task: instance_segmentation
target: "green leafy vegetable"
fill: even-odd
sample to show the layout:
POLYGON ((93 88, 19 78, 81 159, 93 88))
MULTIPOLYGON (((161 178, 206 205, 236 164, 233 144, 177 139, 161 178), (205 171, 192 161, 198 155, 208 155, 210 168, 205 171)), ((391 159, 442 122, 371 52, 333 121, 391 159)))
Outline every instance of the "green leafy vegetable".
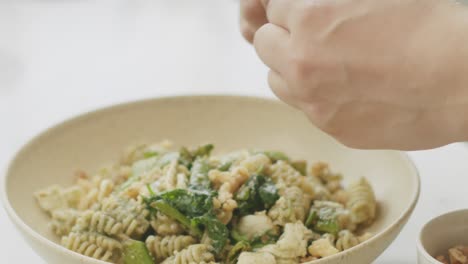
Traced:
POLYGON ((211 166, 209 164, 206 159, 197 158, 194 162, 191 169, 191 172, 189 184, 189 190, 210 191, 211 189, 211 182, 208 176, 208 172, 211 170, 211 166))
POLYGON ((144 242, 128 239, 123 244, 123 263, 126 264, 152 264, 154 263, 152 258, 149 253, 147 248, 144 242))
POLYGON ((145 159, 146 159, 160 155, 159 154, 159 152, 153 151, 148 151, 143 154, 143 155, 145 159))
POLYGON ((188 218, 184 215, 178 210, 166 202, 162 200, 151 201, 151 198, 146 200, 147 204, 149 205, 150 209, 155 209, 159 211, 165 215, 171 218, 176 220, 191 231, 195 236, 200 237, 201 237, 202 233, 202 231, 196 226, 192 225, 192 224, 189 218, 188 218))
POLYGON ((264 152, 259 152, 257 153, 261 153, 265 155, 273 161, 271 162, 275 162, 279 160, 286 161, 290 162, 289 161, 290 159, 285 153, 278 151, 262 151, 264 152))
POLYGON ((253 175, 242 185, 237 193, 235 198, 238 204, 238 211, 240 215, 245 215, 253 213, 257 211, 261 211, 270 208, 279 198, 278 192, 276 186, 268 179, 264 176, 260 175, 253 175))
POLYGON ((335 208, 329 207, 316 208, 312 207, 305 223, 306 226, 318 232, 336 234, 341 230, 337 217, 337 213, 335 208))
POLYGON ((266 180, 259 188, 259 196, 262 202, 265 209, 272 207, 280 197, 278 193, 278 191, 274 183, 271 181, 266 180))
POLYGON ((245 241, 249 241, 249 239, 245 236, 239 233, 239 231, 235 229, 232 229, 231 233, 230 234, 232 239, 236 242, 245 241))
POLYGON ((189 151, 187 148, 183 147, 179 150, 180 155, 179 162, 183 165, 190 169, 192 166, 193 161, 200 157, 200 158, 207 157, 212 153, 210 152, 214 149, 214 145, 210 144, 206 144, 206 145, 199 146, 199 147, 192 151, 189 151))
POLYGON ((315 222, 316 224, 317 218, 318 220, 318 216, 317 209, 316 211, 313 207, 310 211, 305 223, 306 228, 307 227, 311 227, 315 222))
POLYGON ((235 229, 233 229, 230 234, 233 241, 237 243, 242 242, 247 243, 252 249, 260 248, 266 245, 276 243, 279 237, 279 233, 278 230, 270 230, 265 233, 265 234, 255 237, 254 238, 250 240, 245 236, 239 233, 239 231, 235 229))
POLYGON ((212 210, 213 206, 212 200, 215 193, 210 193, 198 191, 189 191, 182 189, 176 189, 171 191, 165 192, 159 195, 159 197, 169 204, 175 208, 177 208, 180 212, 189 217, 194 217, 201 216, 212 210))
POLYGON ((269 244, 273 244, 276 243, 279 237, 279 233, 278 232, 274 230, 270 230, 264 234, 253 239, 250 243, 253 249, 261 248, 262 247, 269 244))
POLYGON ((200 146, 192 152, 192 156, 195 158, 200 157, 205 157, 210 155, 212 150, 214 149, 214 145, 212 144, 208 144, 200 146))
POLYGON ((208 213, 202 216, 193 218, 192 221, 192 226, 200 227, 200 225, 204 227, 208 235, 211 240, 214 250, 218 255, 227 243, 229 234, 227 227, 217 219, 216 214, 208 213))
POLYGON ((228 171, 232 165, 233 164, 233 160, 228 160, 226 161, 222 161, 221 165, 217 168, 220 171, 228 171))
POLYGON ((236 264, 239 256, 242 252, 251 250, 251 248, 250 244, 246 241, 239 241, 232 247, 228 254, 227 259, 227 264, 236 264))
POLYGON ((179 159, 179 163, 185 166, 190 169, 192 165, 193 159, 192 155, 188 149, 184 147, 182 147, 179 151, 180 155, 179 159))
POLYGON ((291 166, 299 172, 302 174, 300 175, 306 176, 307 172, 307 163, 308 162, 300 160, 302 161, 295 161, 291 162, 291 166))
POLYGON ((149 207, 160 211, 164 214, 176 220, 191 231, 195 235, 200 237, 203 231, 202 230, 206 231, 212 242, 212 246, 217 254, 225 247, 229 236, 229 232, 226 226, 218 220, 214 212, 212 199, 216 193, 212 191, 211 192, 194 190, 189 191, 181 189, 177 189, 144 199, 149 206, 149 207))
POLYGON ((337 220, 335 219, 319 219, 316 224, 314 229, 321 232, 335 234, 335 235, 340 231, 340 227, 337 220))

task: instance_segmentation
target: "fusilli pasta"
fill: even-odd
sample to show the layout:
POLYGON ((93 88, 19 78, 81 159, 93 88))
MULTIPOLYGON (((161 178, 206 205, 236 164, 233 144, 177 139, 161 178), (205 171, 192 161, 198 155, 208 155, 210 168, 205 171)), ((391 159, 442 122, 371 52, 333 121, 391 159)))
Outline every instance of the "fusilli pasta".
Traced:
POLYGON ((146 240, 146 244, 148 249, 155 259, 165 259, 169 257, 174 255, 175 252, 179 252, 191 245, 196 243, 198 241, 191 236, 149 236, 146 240))
POLYGON ((372 234, 363 232, 362 228, 375 220, 377 202, 372 188, 364 177, 346 188, 341 174, 333 172, 326 163, 319 162, 309 168, 304 160, 293 160, 284 153, 275 151, 243 150, 221 155, 210 155, 214 145, 209 144, 193 149, 182 148, 178 150, 172 150, 169 141, 158 144, 144 144, 132 146, 116 163, 104 167, 91 176, 81 170, 76 173, 73 187, 63 187, 54 185, 34 193, 39 206, 51 217, 50 225, 53 232, 59 236, 64 247, 83 255, 118 264, 160 263, 167 264, 213 264, 217 263, 260 264, 296 264, 317 260, 351 248, 371 238, 372 234))

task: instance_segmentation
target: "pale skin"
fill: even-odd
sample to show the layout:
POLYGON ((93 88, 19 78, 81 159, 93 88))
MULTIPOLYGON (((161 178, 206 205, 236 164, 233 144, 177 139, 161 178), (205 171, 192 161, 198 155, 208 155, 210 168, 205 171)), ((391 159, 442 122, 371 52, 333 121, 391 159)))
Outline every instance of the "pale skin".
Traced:
POLYGON ((468 140, 468 8, 447 0, 241 0, 241 30, 244 37, 253 44, 261 60, 270 68, 268 83, 273 91, 281 100, 303 111, 314 124, 344 144, 353 148, 414 150, 434 148, 454 142, 468 140))

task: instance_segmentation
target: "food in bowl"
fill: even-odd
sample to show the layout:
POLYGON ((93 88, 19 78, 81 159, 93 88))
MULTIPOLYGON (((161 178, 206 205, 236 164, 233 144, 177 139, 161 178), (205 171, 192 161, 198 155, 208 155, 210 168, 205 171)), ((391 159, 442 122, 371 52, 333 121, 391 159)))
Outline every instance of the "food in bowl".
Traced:
POLYGON ((208 144, 190 150, 184 147, 174 152, 169 141, 157 144, 135 146, 125 153, 120 161, 113 165, 100 170, 92 177, 81 171, 76 174, 76 184, 70 187, 54 185, 34 193, 39 206, 51 216, 50 226, 56 235, 60 236, 62 245, 69 249, 87 256, 114 263, 242 263, 304 263, 333 255, 358 245, 373 235, 363 232, 364 228, 372 224, 376 217, 377 204, 373 189, 366 179, 362 178, 344 188, 341 174, 333 172, 326 163, 319 162, 310 167, 305 161, 295 161, 282 152, 251 150, 242 150, 221 155, 210 155, 214 145, 208 144))
POLYGON ((468 246, 459 245, 451 248, 448 251, 448 255, 447 253, 448 259, 446 256, 442 255, 437 256, 436 259, 442 263, 447 264, 467 264, 468 262, 468 246))

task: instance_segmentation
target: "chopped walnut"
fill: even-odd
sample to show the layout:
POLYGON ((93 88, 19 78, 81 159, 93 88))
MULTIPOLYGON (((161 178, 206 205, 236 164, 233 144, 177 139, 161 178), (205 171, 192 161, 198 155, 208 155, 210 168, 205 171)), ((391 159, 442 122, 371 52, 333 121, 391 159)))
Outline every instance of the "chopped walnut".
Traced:
POLYGON ((444 257, 446 256, 441 256, 443 255, 439 256, 436 258, 436 259, 442 263, 447 264, 449 264, 448 260, 444 257))
POLYGON ((300 263, 304 263, 316 260, 320 259, 319 258, 312 256, 306 256, 308 257, 304 257, 300 258, 299 264, 300 263))
POLYGON ((468 260, 467 256, 465 256, 462 250, 462 248, 458 247, 453 248, 449 249, 449 255, 450 263, 453 264, 468 264, 468 260))
POLYGON ((442 255, 436 257, 436 259, 442 263, 447 264, 468 264, 468 246, 457 246, 450 248, 448 251, 448 261, 446 256, 442 255))

